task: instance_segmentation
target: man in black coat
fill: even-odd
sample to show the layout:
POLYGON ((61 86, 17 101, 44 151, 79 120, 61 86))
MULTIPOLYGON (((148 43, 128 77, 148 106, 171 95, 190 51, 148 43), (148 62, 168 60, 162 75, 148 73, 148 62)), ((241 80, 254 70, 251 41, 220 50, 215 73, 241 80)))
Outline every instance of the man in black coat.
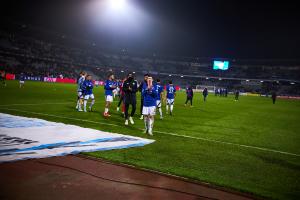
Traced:
POLYGON ((239 90, 236 90, 235 93, 235 101, 238 101, 239 99, 239 94, 240 94, 239 90))
POLYGON ((277 96, 276 92, 274 90, 272 93, 272 98, 273 104, 275 104, 277 96))
POLYGON ((190 101, 190 105, 192 108, 193 96, 193 90, 191 86, 190 86, 186 88, 186 98, 185 107, 187 105, 188 101, 190 101))
POLYGON ((134 116, 136 109, 136 93, 138 90, 138 84, 136 80, 135 81, 132 73, 129 73, 126 80, 123 84, 124 97, 125 107, 125 125, 128 125, 128 119, 132 125, 133 124, 134 124, 133 118, 132 117, 134 116), (128 116, 129 105, 132 105, 132 109, 130 117, 128 116))
POLYGON ((203 93, 202 91, 203 95, 204 102, 206 102, 206 99, 208 95, 208 91, 207 88, 204 88, 203 93))

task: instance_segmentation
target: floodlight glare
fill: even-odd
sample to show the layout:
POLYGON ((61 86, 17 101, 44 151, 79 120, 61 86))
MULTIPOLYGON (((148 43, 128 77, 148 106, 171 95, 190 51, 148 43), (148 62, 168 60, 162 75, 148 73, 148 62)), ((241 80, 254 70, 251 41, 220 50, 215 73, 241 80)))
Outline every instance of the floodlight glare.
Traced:
POLYGON ((121 10, 125 8, 126 4, 126 0, 110 0, 110 5, 112 9, 117 10, 121 10))
MULTIPOLYGON (((110 35, 111 39, 115 41, 120 41, 124 39, 134 38, 138 35, 142 36, 147 33, 148 28, 147 24, 151 22, 152 20, 151 16, 146 13, 138 4, 135 4, 136 1, 132 0, 91 0, 87 5, 87 13, 90 19, 91 24, 96 31, 104 32, 110 35)), ((120 50, 123 54, 127 52, 126 48, 120 50)))

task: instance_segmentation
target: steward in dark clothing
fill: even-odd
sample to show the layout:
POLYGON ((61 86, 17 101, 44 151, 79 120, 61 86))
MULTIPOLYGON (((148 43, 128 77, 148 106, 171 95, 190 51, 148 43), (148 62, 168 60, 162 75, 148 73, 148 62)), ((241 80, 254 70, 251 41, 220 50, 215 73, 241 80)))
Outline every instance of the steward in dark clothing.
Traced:
POLYGON ((206 99, 208 95, 208 91, 207 88, 204 88, 203 93, 204 102, 206 102, 206 99))
POLYGON ((228 95, 228 89, 226 88, 224 89, 225 95, 226 98, 228 95))
POLYGON ((124 94, 125 110, 125 120, 128 120, 128 115, 129 105, 132 105, 132 108, 131 115, 129 116, 133 117, 135 113, 136 109, 136 93, 138 90, 138 85, 137 81, 135 81, 132 74, 128 74, 128 77, 126 81, 124 82, 123 87, 124 94))
POLYGON ((185 106, 187 105, 188 101, 190 101, 190 105, 192 106, 193 96, 193 91, 192 87, 188 87, 187 89, 186 87, 186 95, 187 95, 186 99, 185 106))
POLYGON ((275 104, 277 96, 276 92, 273 92, 272 94, 272 98, 273 104, 275 104))
POLYGON ((239 90, 236 90, 235 93, 235 101, 238 101, 239 99, 239 92, 240 94, 239 90))

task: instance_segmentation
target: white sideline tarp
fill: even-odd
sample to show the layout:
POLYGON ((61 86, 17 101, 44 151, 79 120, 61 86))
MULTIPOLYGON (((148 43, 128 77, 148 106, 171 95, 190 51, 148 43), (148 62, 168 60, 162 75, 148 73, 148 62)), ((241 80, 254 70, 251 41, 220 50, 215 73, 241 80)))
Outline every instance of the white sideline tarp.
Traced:
POLYGON ((88 152, 127 148, 147 145, 155 141, 152 140, 120 134, 105 132, 88 128, 83 128, 78 126, 46 121, 40 119, 23 117, 0 113, 0 163, 5 162, 35 158, 42 158, 54 156, 61 156, 69 154, 76 154, 80 152, 88 152))

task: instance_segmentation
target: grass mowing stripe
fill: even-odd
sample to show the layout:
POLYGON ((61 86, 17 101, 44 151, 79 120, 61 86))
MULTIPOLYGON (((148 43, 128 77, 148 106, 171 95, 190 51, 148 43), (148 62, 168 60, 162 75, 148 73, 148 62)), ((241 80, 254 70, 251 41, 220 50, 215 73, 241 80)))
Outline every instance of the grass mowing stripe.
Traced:
MULTIPOLYGON (((168 135, 170 135, 178 137, 182 137, 191 139, 195 139, 205 141, 216 143, 224 144, 229 145, 237 146, 246 148, 259 150, 264 151, 272 152, 273 153, 278 153, 293 156, 300 157, 300 155, 298 154, 282 151, 260 147, 253 146, 240 144, 215 140, 205 138, 189 136, 187 135, 181 135, 174 133, 165 132, 159 131, 154 131, 154 132, 163 134, 168 135)), ((106 123, 98 122, 89 120, 85 120, 76 118, 73 118, 55 115, 42 113, 27 111, 17 109, 1 108, 0 109, 14 111, 26 113, 33 114, 48 116, 52 117, 68 119, 73 120, 86 122, 95 123, 103 125, 114 126, 119 126, 121 125, 106 123)), ((141 130, 143 129, 138 129, 141 130)))

